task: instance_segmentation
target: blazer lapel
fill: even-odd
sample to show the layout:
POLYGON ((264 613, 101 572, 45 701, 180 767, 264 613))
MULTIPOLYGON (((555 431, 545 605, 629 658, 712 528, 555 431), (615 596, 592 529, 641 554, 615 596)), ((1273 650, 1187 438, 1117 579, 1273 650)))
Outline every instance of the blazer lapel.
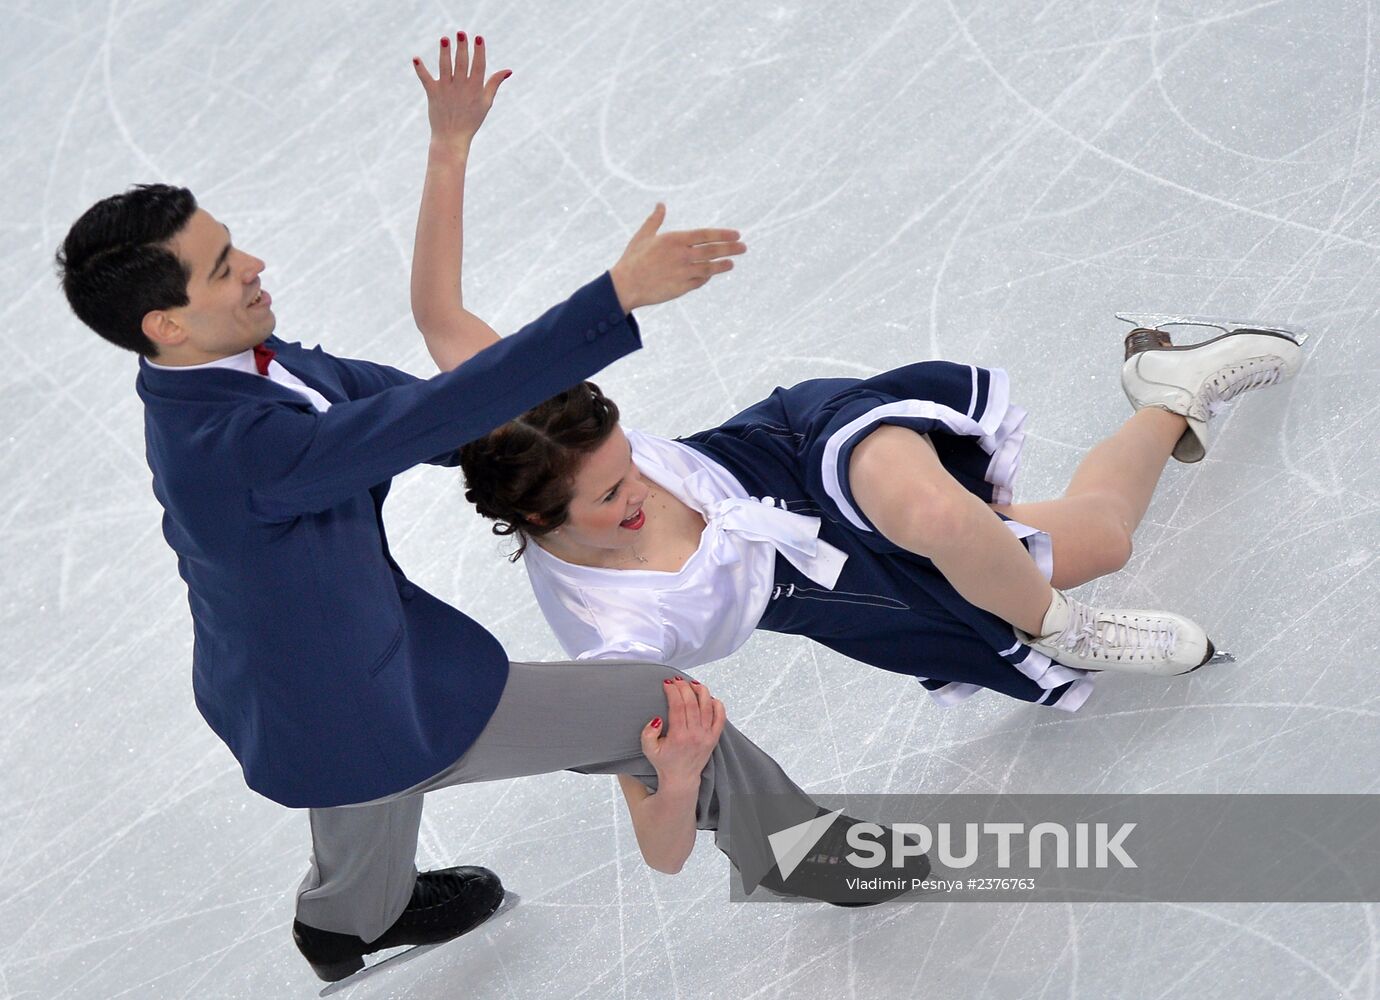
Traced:
POLYGON ((337 379, 333 368, 319 347, 310 350, 304 349, 299 344, 287 344, 271 336, 268 341, 275 351, 275 360, 296 377, 334 404, 347 401, 348 397, 337 379))

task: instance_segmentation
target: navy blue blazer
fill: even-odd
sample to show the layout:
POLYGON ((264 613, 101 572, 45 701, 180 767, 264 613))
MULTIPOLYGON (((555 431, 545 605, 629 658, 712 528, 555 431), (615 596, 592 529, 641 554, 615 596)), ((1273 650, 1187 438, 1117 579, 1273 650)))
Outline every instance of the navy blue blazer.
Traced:
POLYGON ((201 715, 238 758, 249 787, 288 807, 323 807, 367 801, 413 786, 452 764, 476 740, 497 705, 507 678, 508 660, 498 641, 476 622, 409 582, 390 554, 380 513, 393 476, 421 462, 456 464, 455 450, 641 346, 636 321, 622 312, 607 272, 533 322, 450 372, 423 381, 387 366, 342 359, 270 337, 279 363, 334 404, 320 413, 298 394, 261 376, 222 368, 178 373, 141 363, 136 388, 145 405, 146 446, 155 495, 164 509, 163 528, 187 587, 194 626, 193 689, 201 715))

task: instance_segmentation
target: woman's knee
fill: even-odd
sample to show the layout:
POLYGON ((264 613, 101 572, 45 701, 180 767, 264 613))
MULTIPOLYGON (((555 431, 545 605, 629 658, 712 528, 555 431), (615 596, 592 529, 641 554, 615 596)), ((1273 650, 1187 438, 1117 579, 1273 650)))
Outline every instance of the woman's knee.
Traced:
POLYGON ((952 490, 934 490, 917 496, 907 510, 906 547, 928 556, 955 550, 961 550, 971 545, 979 527, 975 522, 975 516, 991 517, 983 504, 959 488, 952 490))
POLYGON ((1133 543, 1128 512, 1124 508, 1124 504, 1114 497, 1107 497, 1102 507, 1101 515, 1090 529, 1097 531, 1097 544, 1095 554, 1095 574, 1101 576, 1117 572, 1128 564, 1133 554, 1133 543))
POLYGON ((923 436, 900 426, 883 425, 872 432, 854 448, 849 465, 849 486, 854 499, 872 524, 892 541, 922 553, 949 544, 970 525, 972 498, 939 462, 932 445, 923 436))

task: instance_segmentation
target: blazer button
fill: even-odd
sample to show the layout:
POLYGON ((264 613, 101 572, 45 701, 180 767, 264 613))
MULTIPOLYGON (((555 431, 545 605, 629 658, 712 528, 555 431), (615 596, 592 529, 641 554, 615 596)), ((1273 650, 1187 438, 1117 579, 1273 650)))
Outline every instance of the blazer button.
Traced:
POLYGON ((600 320, 597 324, 596 330, 600 333, 605 333, 609 328, 607 321, 600 320))
POLYGON ((404 600, 412 600, 416 594, 416 590, 414 586, 410 584, 405 584, 399 588, 400 597, 404 600))
POLYGON ((585 338, 588 342, 592 342, 596 340, 597 336, 596 332, 593 330, 589 330, 586 334, 585 338))

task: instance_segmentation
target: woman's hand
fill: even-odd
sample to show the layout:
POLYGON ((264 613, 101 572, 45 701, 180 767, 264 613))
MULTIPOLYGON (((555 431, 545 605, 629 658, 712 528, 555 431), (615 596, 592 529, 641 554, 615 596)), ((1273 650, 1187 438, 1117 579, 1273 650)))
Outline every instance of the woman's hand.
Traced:
POLYGON ((466 152, 491 107, 500 84, 512 74, 510 70, 498 71, 486 81, 486 54, 482 36, 475 36, 472 59, 465 32, 456 35, 454 67, 449 36, 440 40, 439 75, 434 79, 420 59, 414 58, 414 68, 427 96, 429 119, 433 142, 466 152))
POLYGON ((697 681, 676 678, 666 681, 667 714, 664 721, 659 717, 651 721, 641 733, 641 743, 644 754, 657 770, 659 790, 677 786, 699 786, 701 773, 718 741, 726 720, 726 714, 722 702, 711 696, 707 687, 697 681))

